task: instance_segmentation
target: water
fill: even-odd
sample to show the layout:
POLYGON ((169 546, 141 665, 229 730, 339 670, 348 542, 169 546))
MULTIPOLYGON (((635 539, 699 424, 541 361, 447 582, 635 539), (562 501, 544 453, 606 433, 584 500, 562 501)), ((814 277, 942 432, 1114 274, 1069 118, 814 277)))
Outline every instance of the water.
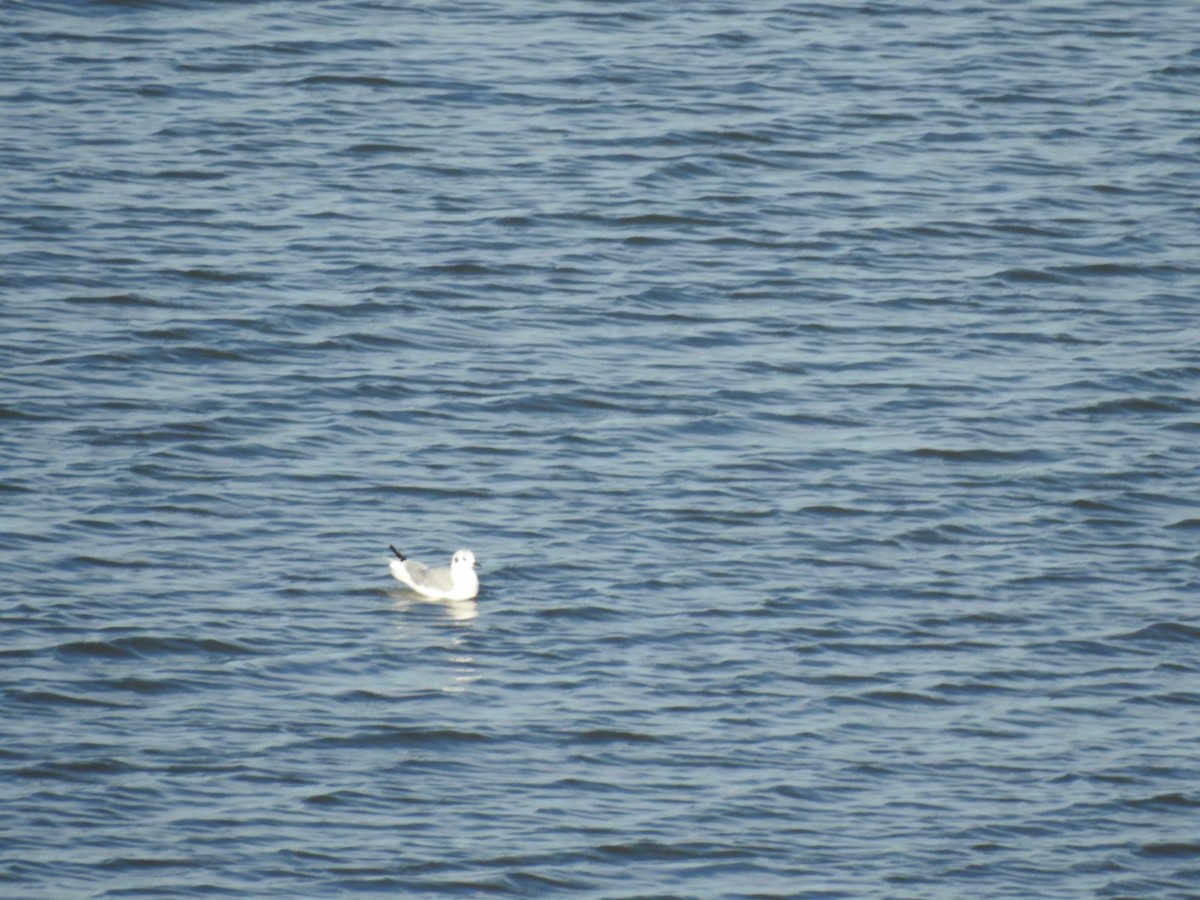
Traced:
POLYGON ((475 895, 614 897, 1180 897, 1200 895, 1197 812, 1200 478, 1199 60, 1193 3, 833 4, 359 2, 163 3, 7 3, 0 12, 0 514, 0 724, 0 891, 5 897, 475 895), (413 600, 386 572, 387 544, 434 563, 467 546, 481 558, 483 590, 473 615, 413 600))

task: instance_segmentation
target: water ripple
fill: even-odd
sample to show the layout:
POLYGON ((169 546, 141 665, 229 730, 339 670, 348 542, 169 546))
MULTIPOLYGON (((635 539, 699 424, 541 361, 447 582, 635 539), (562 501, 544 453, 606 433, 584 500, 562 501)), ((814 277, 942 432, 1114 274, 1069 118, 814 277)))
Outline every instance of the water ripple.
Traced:
POLYGON ((1193 826, 1197 525, 1196 150, 1188 103, 1199 67, 1187 5, 1087 2, 989 14, 962 5, 526 5, 451 2, 417 9, 331 1, 298 8, 165 2, 16 5, 6 11, 0 234, 0 554, 0 690, 8 713, 0 759, 0 892, 10 896, 456 894, 547 896, 1192 896, 1198 892, 1193 826), (385 572, 388 542, 433 555, 470 545, 484 564, 477 616, 414 601, 385 572))

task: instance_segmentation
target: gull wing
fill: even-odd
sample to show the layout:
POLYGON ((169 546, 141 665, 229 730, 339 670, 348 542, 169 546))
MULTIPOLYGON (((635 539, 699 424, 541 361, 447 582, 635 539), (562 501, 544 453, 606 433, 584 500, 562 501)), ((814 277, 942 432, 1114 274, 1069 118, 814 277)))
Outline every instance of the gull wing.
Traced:
POLYGON ((450 591, 455 586, 449 567, 432 568, 420 562, 413 560, 405 560, 399 564, 409 577, 411 585, 418 590, 426 590, 443 593, 450 591))

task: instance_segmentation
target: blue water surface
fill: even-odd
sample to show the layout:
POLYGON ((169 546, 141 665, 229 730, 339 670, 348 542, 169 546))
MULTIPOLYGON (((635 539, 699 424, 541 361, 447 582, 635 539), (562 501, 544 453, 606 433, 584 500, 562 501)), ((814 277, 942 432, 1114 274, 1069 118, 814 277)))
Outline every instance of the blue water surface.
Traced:
POLYGON ((0 7, 0 896, 22 898, 391 896, 941 898, 1195 897, 1200 894, 1200 678, 1200 56, 1194 2, 907 4, 584 2, 22 2, 0 7), (469 546, 482 561, 476 605, 423 604, 387 575, 388 544, 431 563, 469 546))

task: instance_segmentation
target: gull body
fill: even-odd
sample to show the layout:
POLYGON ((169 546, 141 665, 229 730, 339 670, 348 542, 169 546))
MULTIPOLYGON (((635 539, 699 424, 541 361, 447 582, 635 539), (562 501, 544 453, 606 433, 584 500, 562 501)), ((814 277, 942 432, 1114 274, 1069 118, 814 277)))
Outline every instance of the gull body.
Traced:
POLYGON ((396 558, 389 560, 389 568, 394 577, 418 593, 431 599, 457 601, 471 600, 478 595, 479 581, 475 571, 476 560, 474 554, 469 549, 461 549, 455 552, 448 567, 431 567, 423 563, 405 557, 395 548, 391 547, 396 558))

